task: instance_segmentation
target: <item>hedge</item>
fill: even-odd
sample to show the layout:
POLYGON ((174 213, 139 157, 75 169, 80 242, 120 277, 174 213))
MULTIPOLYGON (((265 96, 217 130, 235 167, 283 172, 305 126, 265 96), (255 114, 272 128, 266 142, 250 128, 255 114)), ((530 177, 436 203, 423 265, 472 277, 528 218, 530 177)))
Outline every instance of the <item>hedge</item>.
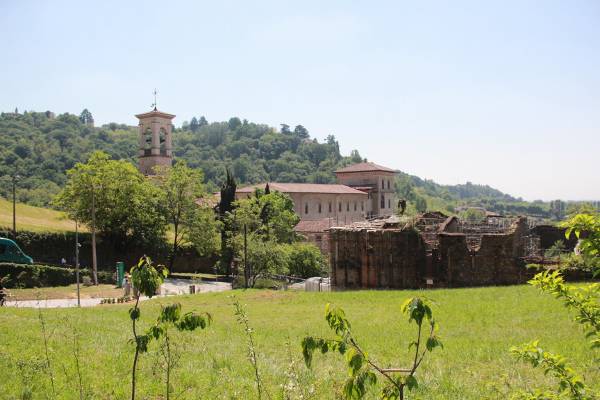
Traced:
MULTIPOLYGON (((7 263, 0 263, 0 277, 8 277, 3 285, 8 288, 26 288, 41 287, 64 286, 72 284, 76 282, 76 274, 74 269, 43 265, 34 265, 7 263)), ((98 279, 99 283, 115 283, 113 272, 105 271, 98 271, 98 279)), ((83 280, 83 277, 91 277, 91 272, 87 269, 80 269, 80 279, 83 280)))

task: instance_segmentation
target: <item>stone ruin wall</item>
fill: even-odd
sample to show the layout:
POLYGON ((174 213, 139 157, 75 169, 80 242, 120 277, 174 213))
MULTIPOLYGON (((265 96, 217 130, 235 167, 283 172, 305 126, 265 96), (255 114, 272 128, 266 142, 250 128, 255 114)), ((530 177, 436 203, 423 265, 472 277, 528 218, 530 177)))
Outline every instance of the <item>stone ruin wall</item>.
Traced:
MULTIPOLYGON (((468 234, 456 232, 439 232, 435 246, 415 229, 363 229, 357 230, 340 228, 330 230, 330 256, 332 284, 339 289, 366 288, 416 288, 429 286, 427 280, 433 280, 433 287, 452 287, 502 285, 524 283, 533 276, 534 272, 526 269, 522 256, 524 251, 523 246, 523 237, 529 233, 526 218, 521 218, 514 223, 506 233, 488 233, 480 235, 478 247, 474 248, 469 245, 468 234)), ((455 225, 443 224, 449 230, 456 231, 455 225)))
POLYGON ((413 230, 333 230, 330 234, 330 256, 331 276, 333 285, 339 288, 419 288, 425 267, 425 245, 419 234, 413 230))

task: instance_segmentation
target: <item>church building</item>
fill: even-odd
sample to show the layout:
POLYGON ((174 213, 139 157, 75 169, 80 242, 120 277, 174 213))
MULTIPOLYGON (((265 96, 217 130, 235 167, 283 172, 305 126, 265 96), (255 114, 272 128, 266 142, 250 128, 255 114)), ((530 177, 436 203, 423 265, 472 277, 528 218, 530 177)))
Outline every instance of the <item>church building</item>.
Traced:
MULTIPOLYGON (((369 162, 362 162, 345 167, 335 171, 337 184, 329 184, 271 182, 238 188, 236 192, 236 198, 241 199, 251 196, 257 188, 265 189, 267 183, 271 191, 277 191, 288 194, 293 201, 295 211, 301 219, 295 230, 314 242, 326 253, 327 242, 326 230, 334 226, 342 226, 372 218, 393 216, 396 205, 394 182, 395 170, 369 162)), ((154 107, 152 111, 136 115, 139 121, 139 145, 138 168, 145 175, 155 175, 154 168, 160 166, 171 166, 173 157, 172 138, 174 115, 163 112, 154 107)))

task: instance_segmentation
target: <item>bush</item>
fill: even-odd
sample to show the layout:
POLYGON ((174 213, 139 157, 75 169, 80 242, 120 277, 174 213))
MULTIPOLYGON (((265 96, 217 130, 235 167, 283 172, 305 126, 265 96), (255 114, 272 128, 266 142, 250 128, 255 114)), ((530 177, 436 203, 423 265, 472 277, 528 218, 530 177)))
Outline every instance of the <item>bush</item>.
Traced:
POLYGON ((326 274, 326 259, 320 251, 315 245, 307 243, 296 243, 288 246, 288 266, 290 275, 306 278, 317 276, 322 276, 326 274))
MULTIPOLYGON (((5 283, 6 288, 27 288, 40 287, 63 286, 69 285, 76 282, 76 275, 74 269, 49 266, 45 265, 33 265, 6 263, 0 263, 0 277, 8 277, 5 283)), ((104 271, 98 271, 98 279, 100 283, 114 283, 113 272, 104 271)), ((84 269, 80 271, 80 276, 82 280, 86 277, 90 277, 90 272, 84 269)))

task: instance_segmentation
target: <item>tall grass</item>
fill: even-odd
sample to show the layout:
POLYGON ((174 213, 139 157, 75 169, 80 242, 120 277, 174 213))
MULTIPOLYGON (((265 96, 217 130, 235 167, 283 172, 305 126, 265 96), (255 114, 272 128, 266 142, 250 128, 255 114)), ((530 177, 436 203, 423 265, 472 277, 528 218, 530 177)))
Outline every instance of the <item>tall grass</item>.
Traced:
MULTIPOLYGON (((433 353, 418 372, 419 388, 407 398, 426 399, 504 399, 512 388, 538 387, 552 383, 552 378, 515 360, 508 351, 511 346, 539 338, 548 350, 570 356, 569 362, 584 374, 587 382, 600 382, 600 373, 592 361, 600 354, 591 352, 580 328, 558 301, 528 286, 435 290, 426 292, 406 291, 363 291, 322 293, 280 292, 261 290, 236 291, 235 295, 244 306, 253 328, 254 342, 262 384, 275 399, 289 380, 290 349, 300 357, 300 342, 305 335, 331 336, 324 318, 324 305, 329 302, 344 308, 363 347, 382 365, 395 366, 397 354, 407 350, 408 342, 414 335, 414 328, 398 317, 402 301, 408 297, 425 294, 436 303, 435 312, 445 350, 433 353)), ((213 317, 213 326, 201 335, 190 337, 178 368, 176 387, 179 399, 256 398, 255 370, 247 359, 247 337, 243 327, 238 324, 231 305, 230 293, 208 293, 177 298, 186 310, 208 311, 213 317)), ((127 304, 79 309, 56 309, 44 311, 46 328, 55 332, 49 338, 51 361, 56 371, 73 370, 72 333, 60 322, 65 318, 78 321, 79 342, 85 357, 86 392, 91 398, 124 399, 129 395, 128 374, 132 359, 133 344, 129 343, 130 323, 127 304)), ((1 308, 0 313, 0 392, 4 398, 19 398, 23 388, 18 365, 45 357, 37 310, 1 308)), ((332 399, 346 377, 345 363, 338 356, 322 355, 309 373, 302 364, 296 367, 314 398, 332 399)), ((159 398, 164 391, 163 384, 152 377, 151 357, 141 359, 139 371, 139 398, 159 398)), ((67 374, 55 373, 56 399, 78 398, 79 390, 67 374)), ((153 323, 152 317, 158 314, 161 303, 168 304, 172 299, 155 299, 145 303, 140 326, 144 329, 153 323)), ((28 383, 35 399, 52 392, 50 380, 34 376, 28 383)), ((158 345, 150 344, 150 352, 160 352, 158 345)))

